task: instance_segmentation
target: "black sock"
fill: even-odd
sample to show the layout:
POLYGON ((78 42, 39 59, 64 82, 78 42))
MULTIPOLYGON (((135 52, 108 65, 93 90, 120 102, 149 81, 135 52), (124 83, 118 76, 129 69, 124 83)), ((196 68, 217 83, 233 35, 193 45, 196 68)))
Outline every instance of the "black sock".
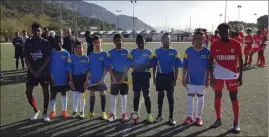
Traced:
POLYGON ((43 105, 44 111, 43 109, 43 114, 47 114, 48 107, 49 103, 50 96, 49 95, 49 90, 47 86, 43 88, 44 103, 43 105))
POLYGON ((135 112, 138 112, 139 105, 140 97, 140 92, 135 92, 134 94, 133 103, 133 107, 135 112))
POLYGON ((159 91, 158 94, 158 117, 161 117, 162 115, 162 110, 164 95, 164 91, 159 91))
POLYGON ((106 96, 104 95, 100 95, 101 101, 101 106, 102 112, 105 112, 105 108, 106 100, 106 96))
POLYGON ((95 96, 90 96, 90 112, 93 113, 94 109, 95 100, 95 96))
POLYGON ((16 62, 16 69, 18 69, 19 64, 19 60, 17 58, 15 64, 16 62))
POLYGON ((21 59, 22 68, 24 69, 25 68, 24 61, 25 60, 21 59))
POLYGON ((151 102, 149 94, 149 92, 144 92, 144 98, 145 102, 146 110, 148 114, 151 114, 151 102))
POLYGON ((167 96, 169 105, 169 114, 170 112, 169 117, 171 119, 173 119, 173 115, 174 105, 174 100, 173 93, 171 92, 167 92, 167 96))

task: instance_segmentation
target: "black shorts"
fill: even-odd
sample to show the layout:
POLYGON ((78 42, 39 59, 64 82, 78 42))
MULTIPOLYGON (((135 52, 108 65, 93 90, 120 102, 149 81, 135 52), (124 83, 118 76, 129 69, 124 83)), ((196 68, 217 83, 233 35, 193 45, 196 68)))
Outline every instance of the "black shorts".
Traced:
POLYGON ((24 54, 23 51, 15 51, 15 55, 14 58, 16 59, 20 59, 18 58, 23 59, 24 58, 24 54))
POLYGON ((170 72, 172 73, 157 73, 156 78, 156 89, 157 91, 161 91, 174 92, 174 86, 172 84, 174 80, 175 76, 174 78, 174 72, 170 72))
POLYGON ((50 86, 51 90, 51 94, 53 92, 67 92, 69 90, 69 86, 67 85, 63 85, 65 86, 50 86))
POLYGON ((106 91, 107 89, 107 88, 106 84, 101 84, 97 85, 88 87, 88 90, 93 91, 106 91))
MULTIPOLYGON (((128 94, 129 86, 130 85, 126 84, 122 83, 124 84, 111 84, 111 94, 114 95, 118 95, 120 93, 122 95, 126 95, 128 94)), ((119 82, 122 77, 124 73, 122 72, 118 72, 114 70, 113 71, 113 72, 117 80, 118 80, 119 82)), ((128 76, 126 76, 124 80, 124 81, 128 81, 128 76)))
POLYGON ((151 73, 149 72, 137 72, 133 71, 132 74, 132 79, 133 91, 136 92, 140 92, 142 90, 144 92, 146 92, 150 90, 150 83, 151 73))
POLYGON ((39 82, 41 85, 42 86, 48 86, 49 84, 50 78, 50 74, 48 72, 44 73, 38 78, 35 78, 28 70, 27 75, 27 79, 26 86, 38 86, 39 82))
POLYGON ((84 93, 86 89, 84 87, 84 83, 86 80, 86 74, 82 74, 84 75, 73 75, 73 81, 75 89, 75 91, 77 91, 81 93, 84 93))

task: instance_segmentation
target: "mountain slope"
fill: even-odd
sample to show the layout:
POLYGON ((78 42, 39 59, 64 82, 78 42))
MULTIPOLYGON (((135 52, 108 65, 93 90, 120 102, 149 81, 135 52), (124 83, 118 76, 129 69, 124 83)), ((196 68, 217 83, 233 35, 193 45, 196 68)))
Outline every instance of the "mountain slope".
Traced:
MULTIPOLYGON (((79 1, 62 1, 64 7, 70 9, 71 9, 74 11, 78 11, 82 16, 96 18, 110 23, 113 24, 118 27, 118 20, 117 15, 98 5, 91 3, 86 2, 77 0, 79 1), (77 6, 79 8, 76 8, 76 4, 77 6)), ((122 29, 128 30, 132 30, 133 28, 133 16, 121 15, 119 17, 120 24, 119 22, 119 27, 122 29)), ((145 23, 137 18, 135 18, 135 30, 145 30, 143 29, 152 30, 154 29, 149 25, 145 23)), ((54 3, 54 4, 58 2, 54 1, 46 1, 49 2, 54 3)))

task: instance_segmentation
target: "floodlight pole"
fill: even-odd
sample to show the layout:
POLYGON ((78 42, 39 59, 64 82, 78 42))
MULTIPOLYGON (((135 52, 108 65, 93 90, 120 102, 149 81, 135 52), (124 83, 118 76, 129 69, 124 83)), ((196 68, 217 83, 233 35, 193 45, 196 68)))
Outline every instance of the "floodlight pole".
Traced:
POLYGON ((118 24, 118 28, 117 26, 118 29, 117 30, 119 33, 119 13, 122 11, 120 10, 116 10, 116 11, 118 14, 117 18, 118 24))
POLYGON ((133 37, 132 35, 133 39, 133 42, 135 40, 134 36, 135 32, 134 34, 135 30, 135 25, 134 24, 135 24, 134 11, 134 4, 138 1, 134 0, 131 0, 132 5, 133 3, 133 37))

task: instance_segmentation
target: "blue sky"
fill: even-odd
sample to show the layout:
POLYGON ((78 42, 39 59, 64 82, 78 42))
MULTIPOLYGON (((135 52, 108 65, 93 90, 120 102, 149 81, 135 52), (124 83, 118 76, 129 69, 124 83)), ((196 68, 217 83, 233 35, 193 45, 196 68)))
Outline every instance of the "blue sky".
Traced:
MULTIPOLYGON (((225 1, 138 1, 135 5, 135 16, 137 17, 146 23, 158 29, 165 29, 167 19, 167 29, 175 28, 179 29, 183 29, 189 28, 190 20, 191 15, 191 23, 192 28, 199 27, 204 27, 211 31, 213 26, 214 30, 220 22, 219 14, 223 14, 222 15, 221 21, 224 22, 225 5, 225 1)), ((227 20, 238 20, 238 10, 237 6, 240 5, 243 7, 240 10, 240 20, 247 22, 254 22, 255 20, 254 13, 257 13, 256 19, 260 16, 268 13, 268 1, 228 1, 227 6, 227 20)), ((130 1, 87 1, 90 3, 94 3, 103 7, 112 12, 116 14, 116 10, 122 10, 121 14, 133 16, 133 6, 130 1)))

